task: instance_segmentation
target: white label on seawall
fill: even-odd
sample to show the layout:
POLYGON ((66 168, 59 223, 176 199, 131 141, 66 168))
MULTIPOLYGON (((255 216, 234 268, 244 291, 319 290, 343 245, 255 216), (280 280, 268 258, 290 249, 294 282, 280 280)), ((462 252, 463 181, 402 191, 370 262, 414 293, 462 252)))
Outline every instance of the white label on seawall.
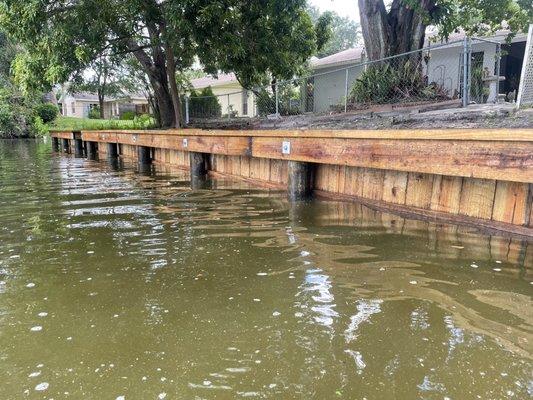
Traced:
POLYGON ((287 155, 291 153, 291 143, 288 141, 283 141, 282 146, 282 154, 286 154, 287 155))
POLYGON ((188 140, 189 139, 185 138, 183 140, 183 147, 186 148, 187 148, 188 144, 188 140))

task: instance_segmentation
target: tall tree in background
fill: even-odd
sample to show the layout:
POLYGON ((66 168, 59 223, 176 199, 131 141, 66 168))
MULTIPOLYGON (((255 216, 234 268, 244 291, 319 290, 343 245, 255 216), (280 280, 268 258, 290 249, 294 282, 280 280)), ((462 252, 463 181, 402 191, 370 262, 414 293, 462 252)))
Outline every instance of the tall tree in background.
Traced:
POLYGON ((314 6, 308 6, 308 12, 313 22, 319 27, 321 23, 327 26, 323 29, 328 29, 329 31, 326 38, 326 42, 322 47, 322 49, 317 51, 316 56, 320 58, 325 57, 354 47, 360 42, 360 25, 353 20, 347 17, 342 17, 336 13, 328 11, 329 12, 322 13, 314 6))
POLYGON ((531 0, 394 0, 387 7, 383 0, 358 0, 362 31, 367 55, 372 60, 420 49, 424 44, 426 28, 431 25, 438 27, 440 36, 445 38, 460 27, 468 33, 482 34, 499 28, 505 20, 512 32, 526 30, 528 23, 532 21, 533 11, 531 0))
POLYGON ((85 92, 96 93, 98 98, 99 106, 100 118, 104 119, 104 103, 105 99, 114 96, 120 96, 124 93, 121 76, 124 71, 119 60, 106 54, 102 54, 90 63, 88 68, 75 74, 72 80, 72 84, 68 89, 70 93, 85 92))
POLYGON ((18 57, 14 65, 18 83, 26 89, 66 81, 73 72, 83 69, 105 51, 114 56, 133 55, 148 78, 159 113, 159 122, 162 127, 178 126, 180 122, 180 99, 175 78, 177 73, 191 67, 196 56, 208 73, 234 72, 246 88, 264 79, 266 75, 284 78, 291 78, 315 51, 319 42, 318 34, 305 10, 306 0, 267 0, 251 2, 247 0, 190 0, 186 1, 174 0, 77 0, 68 2, 48 0, 0 0, 0 23, 31 51, 18 57))

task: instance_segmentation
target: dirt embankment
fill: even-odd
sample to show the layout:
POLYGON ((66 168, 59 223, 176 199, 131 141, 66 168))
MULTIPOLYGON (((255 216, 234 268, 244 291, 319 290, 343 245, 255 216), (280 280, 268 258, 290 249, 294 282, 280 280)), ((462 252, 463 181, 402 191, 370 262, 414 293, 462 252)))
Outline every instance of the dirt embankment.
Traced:
POLYGON ((204 121, 200 120, 192 122, 191 127, 210 129, 274 129, 278 130, 313 129, 403 129, 474 128, 533 128, 533 109, 529 109, 517 111, 512 104, 473 105, 465 108, 455 108, 435 110, 420 109, 398 110, 379 110, 363 111, 335 114, 307 114, 268 119, 253 119, 245 118, 228 120, 204 121))

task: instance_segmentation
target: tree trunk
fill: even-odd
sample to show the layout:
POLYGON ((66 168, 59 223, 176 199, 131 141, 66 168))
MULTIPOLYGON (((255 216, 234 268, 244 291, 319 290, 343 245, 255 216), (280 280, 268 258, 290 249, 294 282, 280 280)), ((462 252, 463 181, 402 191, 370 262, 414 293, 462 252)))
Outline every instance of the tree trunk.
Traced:
POLYGON ((176 69, 175 62, 174 53, 171 46, 167 42, 166 47, 167 68, 167 72, 169 83, 174 112, 175 128, 180 128, 182 125, 180 105, 180 100, 176 80, 176 69))
POLYGON ((99 89, 97 95, 98 93, 99 109, 100 117, 101 119, 105 119, 104 108, 104 96, 102 91, 100 90, 99 89))
MULTIPOLYGON (((167 73, 164 58, 162 62, 160 56, 153 60, 142 50, 136 49, 133 52, 148 76, 154 93, 154 99, 157 105, 157 109, 159 114, 158 120, 160 128, 170 128, 175 126, 175 120, 174 107, 168 84, 167 73)), ((132 46, 137 47, 137 46, 134 42, 132 46)))
POLYGON ((386 57, 421 49, 424 44, 426 25, 422 13, 429 17, 436 7, 435 0, 422 0, 415 9, 406 4, 405 0, 394 0, 388 13, 382 0, 358 0, 360 13, 361 24, 366 53, 370 60, 377 60, 386 57))
POLYGON ((389 45, 391 34, 387 19, 387 12, 383 0, 358 0, 362 32, 364 40, 366 54, 369 60, 377 60, 386 57, 389 53, 389 45))

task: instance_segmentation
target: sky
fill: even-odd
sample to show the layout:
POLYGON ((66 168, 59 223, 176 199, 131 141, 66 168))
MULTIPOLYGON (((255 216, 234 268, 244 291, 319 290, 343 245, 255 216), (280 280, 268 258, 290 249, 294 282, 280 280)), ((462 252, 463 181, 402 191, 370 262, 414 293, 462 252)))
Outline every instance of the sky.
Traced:
POLYGON ((357 4, 357 0, 309 0, 310 4, 319 8, 321 12, 328 11, 335 11, 340 15, 344 17, 348 17, 354 20, 359 21, 359 14, 357 4))

